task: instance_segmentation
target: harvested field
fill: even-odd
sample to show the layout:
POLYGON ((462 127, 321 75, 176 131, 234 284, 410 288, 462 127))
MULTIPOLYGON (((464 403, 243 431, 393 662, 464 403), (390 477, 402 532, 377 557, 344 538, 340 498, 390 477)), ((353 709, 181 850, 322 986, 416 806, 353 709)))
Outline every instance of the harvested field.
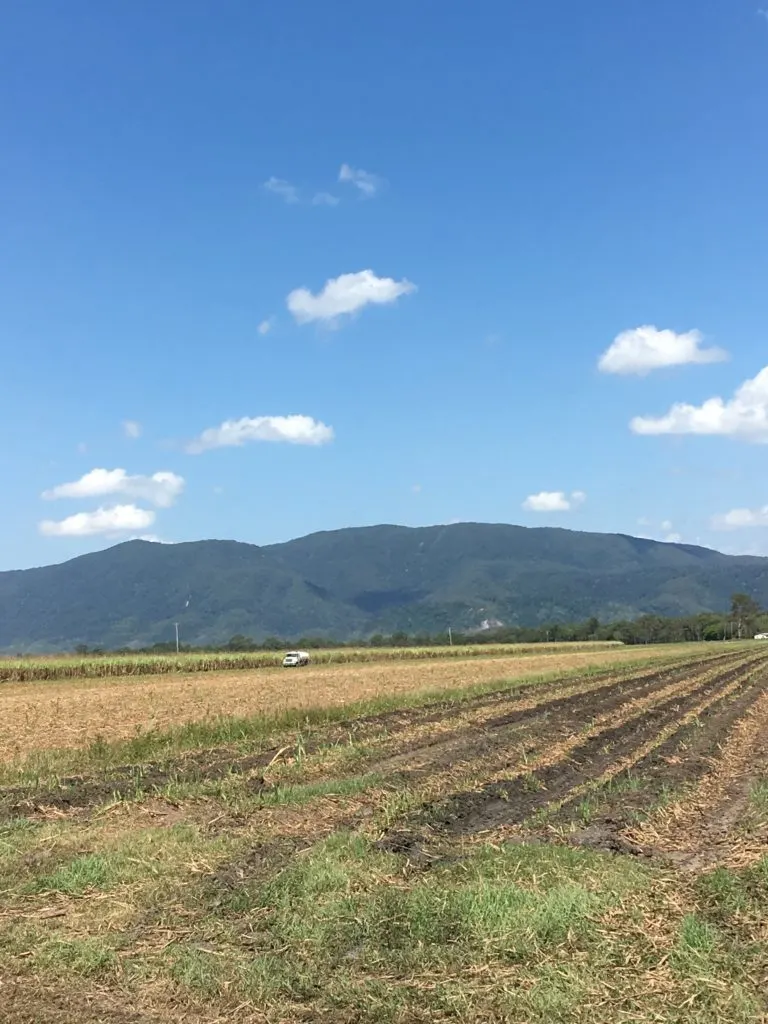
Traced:
POLYGON ((329 707, 420 690, 475 686, 491 680, 519 678, 586 667, 677 657, 682 649, 633 647, 573 651, 562 647, 549 653, 467 658, 448 657, 421 661, 406 659, 361 664, 321 665, 291 672, 275 668, 256 671, 178 674, 124 678, 76 679, 52 682, 8 683, 0 687, 0 762, 49 749, 83 746, 98 737, 108 741, 184 723, 223 716, 249 716, 296 708, 329 707))
MULTIPOLYGON (((528 1024, 532 1022, 746 1024, 768 1016, 768 652, 747 644, 678 649, 654 664, 646 659, 590 665, 589 673, 561 665, 561 678, 514 676, 511 661, 419 665, 424 690, 451 689, 427 697, 406 680, 409 665, 391 666, 389 702, 237 726, 228 734, 213 721, 165 743, 162 736, 55 754, 41 767, 7 766, 0 792, 0 899, 3 1020, 21 1022, 261 1022, 528 1024)), ((381 696, 378 666, 366 666, 344 684, 337 669, 316 670, 315 705, 329 691, 339 702, 381 696)), ((75 701, 92 692, 122 694, 126 683, 71 687, 75 701)))
MULTIPOLYGON (((280 667, 284 655, 282 651, 255 651, 251 652, 184 652, 177 654, 64 655, 30 655, 19 657, 0 656, 0 682, 23 682, 70 679, 201 673, 272 668, 280 667)), ((511 644, 483 644, 427 647, 329 648, 312 651, 312 662, 317 665, 359 664, 400 661, 422 661, 434 659, 537 655, 543 654, 616 649, 623 645, 617 641, 584 641, 567 643, 511 644)))

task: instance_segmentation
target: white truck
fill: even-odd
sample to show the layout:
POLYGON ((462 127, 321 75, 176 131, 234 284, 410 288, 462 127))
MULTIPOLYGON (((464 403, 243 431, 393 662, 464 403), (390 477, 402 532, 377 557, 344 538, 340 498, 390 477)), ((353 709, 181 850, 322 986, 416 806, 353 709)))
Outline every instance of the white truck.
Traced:
POLYGON ((310 660, 309 653, 304 651, 291 651, 286 653, 283 659, 282 664, 283 667, 302 667, 310 664, 310 660))
POLYGON ((754 637, 755 640, 768 640, 768 633, 760 633, 756 635, 754 637))

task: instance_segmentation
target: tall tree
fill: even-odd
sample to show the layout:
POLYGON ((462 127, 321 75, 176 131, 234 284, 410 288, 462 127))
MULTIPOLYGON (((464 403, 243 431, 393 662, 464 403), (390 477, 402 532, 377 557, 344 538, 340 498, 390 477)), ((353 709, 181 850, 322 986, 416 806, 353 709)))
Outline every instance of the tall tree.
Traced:
POLYGON ((739 640, 753 631, 755 621, 761 613, 760 605, 749 595, 742 593, 736 593, 732 595, 731 608, 731 615, 737 626, 737 633, 739 640))

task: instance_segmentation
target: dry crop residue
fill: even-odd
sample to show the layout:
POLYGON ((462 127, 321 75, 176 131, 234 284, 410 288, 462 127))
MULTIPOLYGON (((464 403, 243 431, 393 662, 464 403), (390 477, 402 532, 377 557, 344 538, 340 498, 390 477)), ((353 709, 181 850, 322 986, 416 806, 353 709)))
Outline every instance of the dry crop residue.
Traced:
MULTIPOLYGON (((602 665, 648 660, 649 650, 641 647, 627 649, 496 658, 313 667, 295 671, 269 670, 120 679, 92 679, 50 683, 40 682, 4 685, 0 690, 0 760, 8 762, 36 751, 83 746, 98 736, 108 740, 127 738, 144 731, 222 716, 246 716, 295 708, 328 707, 389 695, 459 687, 602 665)), ((669 657, 670 651, 659 647, 650 656, 669 657)))

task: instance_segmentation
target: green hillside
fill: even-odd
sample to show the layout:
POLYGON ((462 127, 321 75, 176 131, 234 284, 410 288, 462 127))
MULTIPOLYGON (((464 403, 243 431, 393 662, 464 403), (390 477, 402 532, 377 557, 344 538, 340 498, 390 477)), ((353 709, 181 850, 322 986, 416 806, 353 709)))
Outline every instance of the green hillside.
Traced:
POLYGON ((61 650, 79 643, 112 647, 169 640, 178 620, 185 643, 220 643, 239 632, 253 637, 319 635, 347 639, 379 632, 477 628, 485 619, 523 625, 597 617, 606 620, 643 614, 682 615, 727 608, 732 592, 743 590, 768 605, 768 559, 728 556, 702 548, 661 543, 624 536, 482 524, 461 524, 414 529, 394 526, 349 529, 312 535, 283 544, 261 547, 228 541, 203 541, 170 546, 132 541, 55 566, 0 573, 0 650, 61 650))

